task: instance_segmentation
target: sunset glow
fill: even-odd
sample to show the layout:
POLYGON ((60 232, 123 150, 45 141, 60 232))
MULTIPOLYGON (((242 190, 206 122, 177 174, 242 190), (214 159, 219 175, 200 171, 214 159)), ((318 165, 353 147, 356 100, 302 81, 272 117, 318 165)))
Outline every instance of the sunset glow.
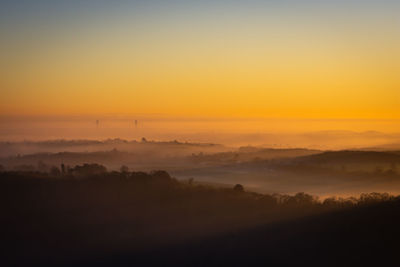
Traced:
POLYGON ((1 94, 0 111, 2 115, 21 116, 61 116, 121 114, 125 115, 146 114, 158 114, 165 117, 252 118, 400 119, 400 56, 399 5, 393 1, 282 1, 276 2, 248 1, 244 4, 237 1, 205 1, 199 4, 192 1, 174 1, 167 4, 162 1, 100 3, 88 1, 85 5, 76 1, 66 4, 58 4, 54 1, 41 1, 33 9, 30 3, 18 5, 9 2, 2 8, 1 21, 0 68, 3 74, 0 79, 1 94))

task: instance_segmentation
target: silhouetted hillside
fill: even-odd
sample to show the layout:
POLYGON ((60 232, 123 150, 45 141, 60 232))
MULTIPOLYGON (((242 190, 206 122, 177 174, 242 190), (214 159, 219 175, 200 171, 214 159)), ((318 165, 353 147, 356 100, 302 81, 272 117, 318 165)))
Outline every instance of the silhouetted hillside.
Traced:
MULTIPOLYGON (((388 234, 399 235, 393 227, 398 218, 398 198, 385 194, 365 194, 358 198, 319 200, 313 196, 303 193, 292 195, 265 195, 248 192, 240 185, 230 188, 215 188, 184 182, 179 182, 162 170, 150 173, 136 172, 108 172, 100 165, 89 164, 61 170, 58 174, 31 172, 0 172, 1 243, 3 263, 10 266, 41 264, 51 266, 58 265, 93 266, 170 265, 174 264, 193 265, 234 265, 255 262, 265 265, 278 262, 304 263, 310 253, 319 253, 312 258, 321 260, 323 255, 346 259, 351 259, 344 248, 363 245, 362 241, 375 242, 385 241, 388 234), (361 237, 367 229, 372 229, 368 236, 371 240, 361 237), (293 257, 287 259, 288 248, 291 252, 293 257), (355 229, 354 236, 348 234, 355 229)), ((393 247, 388 243, 381 244, 389 253, 393 247)), ((361 251, 370 247, 356 247, 355 256, 361 251)))
POLYGON ((318 154, 301 157, 297 159, 297 162, 317 164, 342 164, 361 163, 366 164, 371 163, 375 164, 384 163, 400 163, 400 153, 392 152, 363 151, 336 151, 334 152, 325 152, 318 154))
POLYGON ((202 163, 206 163, 215 165, 219 164, 236 163, 246 162, 267 160, 274 159, 285 159, 298 157, 312 155, 322 153, 318 150, 302 149, 276 149, 253 147, 241 147, 237 150, 226 152, 207 154, 193 154, 190 158, 191 162, 202 163))
POLYGON ((74 152, 91 152, 117 150, 126 152, 143 153, 153 153, 154 156, 161 155, 190 155, 191 153, 208 152, 218 152, 225 151, 228 149, 221 145, 209 143, 196 143, 180 142, 176 140, 170 141, 155 141, 144 138, 141 140, 127 140, 116 138, 118 139, 109 139, 101 141, 97 140, 62 140, 36 141, 12 142, 0 142, 0 157, 4 157, 20 155, 43 153, 74 152))
POLYGON ((392 202, 382 203, 369 206, 358 206, 351 209, 322 214, 300 219, 256 227, 239 231, 235 231, 188 244, 184 243, 175 246, 161 247, 141 254, 123 253, 107 256, 96 262, 108 266, 114 264, 118 265, 141 264, 161 265, 166 264, 180 266, 372 266, 391 266, 398 258, 400 231, 400 200, 392 202))

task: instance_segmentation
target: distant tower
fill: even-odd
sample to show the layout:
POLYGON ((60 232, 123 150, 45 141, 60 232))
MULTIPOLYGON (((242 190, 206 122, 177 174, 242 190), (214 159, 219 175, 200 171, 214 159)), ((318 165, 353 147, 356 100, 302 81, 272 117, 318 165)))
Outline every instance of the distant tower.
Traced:
POLYGON ((135 126, 136 129, 138 126, 138 121, 136 119, 134 122, 135 126))
POLYGON ((98 129, 99 126, 99 122, 100 124, 99 120, 96 120, 96 126, 98 129))

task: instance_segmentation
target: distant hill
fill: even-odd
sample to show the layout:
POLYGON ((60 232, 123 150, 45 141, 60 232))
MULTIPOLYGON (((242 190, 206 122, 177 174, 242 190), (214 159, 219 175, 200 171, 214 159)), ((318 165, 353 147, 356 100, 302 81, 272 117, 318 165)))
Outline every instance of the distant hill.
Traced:
POLYGON ((192 155, 191 159, 196 162, 225 163, 236 163, 258 161, 273 159, 292 158, 303 156, 311 155, 321 153, 320 150, 305 149, 301 148, 285 149, 280 149, 266 148, 254 147, 250 146, 248 147, 241 147, 237 150, 232 151, 209 154, 192 155))
POLYGON ((312 155, 300 157, 296 159, 296 162, 301 163, 327 164, 339 164, 362 163, 364 164, 369 163, 400 163, 400 152, 389 152, 367 151, 330 151, 312 155))
POLYGON ((359 150, 374 151, 400 151, 400 143, 391 143, 389 144, 385 144, 377 146, 367 147, 359 150))
POLYGON ((199 152, 210 153, 225 151, 230 149, 222 145, 210 143, 200 143, 180 142, 176 140, 170 141, 154 141, 143 138, 141 141, 134 140, 110 139, 100 141, 98 140, 58 140, 40 141, 36 142, 32 141, 16 142, 0 142, 0 157, 4 157, 29 154, 44 153, 73 152, 86 152, 107 151, 115 149, 120 151, 131 152, 150 151, 158 154, 163 151, 168 151, 168 153, 183 153, 188 155, 199 152))

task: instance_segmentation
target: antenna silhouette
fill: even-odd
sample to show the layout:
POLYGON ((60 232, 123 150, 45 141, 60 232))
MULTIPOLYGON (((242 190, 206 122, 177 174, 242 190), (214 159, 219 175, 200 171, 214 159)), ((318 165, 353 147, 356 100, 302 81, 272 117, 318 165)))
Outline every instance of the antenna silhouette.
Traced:
POLYGON ((96 126, 98 129, 99 126, 99 122, 100 124, 99 120, 96 120, 96 126))

